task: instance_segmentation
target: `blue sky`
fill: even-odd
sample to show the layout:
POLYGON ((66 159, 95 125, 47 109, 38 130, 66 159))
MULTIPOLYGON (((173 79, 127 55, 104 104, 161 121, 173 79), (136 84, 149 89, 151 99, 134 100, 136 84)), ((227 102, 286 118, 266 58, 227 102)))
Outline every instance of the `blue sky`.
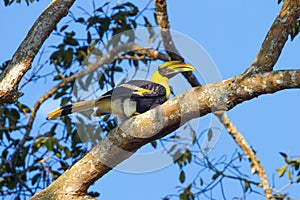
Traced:
MULTIPOLYGON (((245 71, 254 59, 266 34, 269 29, 281 6, 277 4, 277 0, 227 1, 205 1, 194 0, 190 1, 168 1, 169 20, 171 24, 171 28, 184 34, 196 41, 207 51, 217 66, 223 79, 229 78, 245 71)), ((264 95, 250 101, 245 102, 228 112, 229 116, 248 141, 251 146, 256 150, 257 154, 266 170, 270 180, 276 169, 284 164, 278 152, 284 152, 299 156, 299 115, 300 109, 299 102, 300 94, 298 90, 287 90, 270 95, 264 95)), ((165 195, 176 192, 175 186, 180 185, 178 179, 179 171, 177 166, 171 165, 166 168, 149 173, 136 174, 113 171, 107 174, 92 187, 101 192, 101 199, 159 199, 165 195)), ((0 10, 1 42, 0 53, 0 62, 10 59, 33 23, 50 1, 43 0, 28 7, 24 5, 15 5, 5 8, 1 5, 0 10)), ((300 35, 292 42, 288 41, 274 69, 299 69, 300 35)), ((210 155, 217 157, 225 153, 232 153, 237 147, 224 130, 219 141, 210 155)), ((49 105, 48 109, 42 107, 39 114, 43 120, 47 111, 57 105, 49 105)), ((197 166, 189 167, 190 172, 187 178, 191 178, 199 170, 197 166)), ((298 198, 296 191, 300 186, 291 186, 291 197, 298 198)), ((207 129, 206 125, 209 116, 201 119, 200 128, 207 129)), ((54 38, 50 38, 45 45, 51 46, 51 42, 57 42, 54 38)), ((83 0, 79 0, 74 6, 83 6, 83 0)), ((36 91, 36 99, 44 93, 41 91, 36 91)), ((29 104, 34 100, 28 99, 29 104)), ((258 199, 263 197, 253 196, 258 199)))

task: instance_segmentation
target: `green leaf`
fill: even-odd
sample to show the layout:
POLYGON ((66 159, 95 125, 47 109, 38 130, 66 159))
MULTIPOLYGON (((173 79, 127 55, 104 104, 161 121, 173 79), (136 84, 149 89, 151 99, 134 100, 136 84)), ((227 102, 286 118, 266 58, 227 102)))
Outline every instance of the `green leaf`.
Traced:
POLYGON ((187 149, 185 155, 186 157, 188 162, 191 163, 192 159, 192 155, 190 151, 188 150, 187 149))
POLYGON ((185 174, 183 170, 180 172, 179 179, 181 183, 184 183, 185 179, 185 174))
POLYGON ((90 44, 92 40, 91 38, 91 34, 89 30, 87 33, 87 43, 90 44))
POLYGON ((183 193, 179 195, 180 199, 181 200, 188 200, 188 198, 186 194, 184 193, 183 193))
POLYGON ((285 173, 288 166, 289 165, 285 165, 279 169, 277 169, 275 170, 279 172, 279 177, 282 177, 285 173))
POLYGON ((288 179, 292 181, 293 179, 291 175, 291 171, 289 170, 288 169, 287 175, 288 179))
POLYGON ((250 187, 250 183, 248 181, 244 181, 245 192, 247 192, 250 187))
POLYGON ((287 154, 283 153, 284 152, 279 152, 282 157, 287 158, 287 154))
POLYGON ((293 41, 294 38, 298 35, 300 27, 300 21, 299 19, 291 29, 291 34, 290 32, 291 37, 291 41, 293 41))
POLYGON ((54 151, 56 156, 59 158, 61 158, 61 153, 58 151, 54 149, 52 150, 54 151))
POLYGON ((63 148, 63 149, 65 153, 65 159, 67 159, 71 157, 71 153, 69 149, 66 147, 63 148))
POLYGON ((88 195, 94 197, 99 197, 100 195, 100 193, 93 191, 89 192, 88 191, 88 195))
POLYGON ((173 145, 172 145, 170 149, 168 151, 169 155, 170 154, 175 150, 177 145, 175 144, 173 145))
POLYGON ((98 82, 100 89, 103 89, 106 81, 106 79, 105 75, 101 75, 98 82))
POLYGON ((122 72, 123 70, 123 68, 119 66, 116 66, 114 69, 114 71, 118 72, 122 72))
POLYGON ((41 138, 43 139, 38 139, 34 141, 34 143, 32 147, 32 153, 35 153, 39 148, 45 144, 46 140, 45 138, 41 138))
MULTIPOLYGON (((15 189, 15 188, 17 184, 17 179, 16 179, 9 177, 8 176, 9 181, 8 179, 7 184, 6 186, 10 189, 15 189)), ((3 177, 6 178, 8 177, 3 177)))
POLYGON ((17 102, 16 106, 18 107, 19 111, 25 114, 26 113, 30 113, 31 111, 31 109, 27 106, 19 102, 17 102))
POLYGON ((278 195, 273 195, 273 197, 277 200, 284 200, 286 196, 286 194, 280 194, 278 195))
POLYGON ((154 148, 158 147, 157 146, 157 141, 152 141, 151 144, 153 147, 154 148))
POLYGON ((68 48, 66 52, 65 50, 64 57, 64 66, 65 68, 69 68, 71 66, 73 59, 74 52, 72 48, 68 48))
POLYGON ((66 94, 66 92, 64 91, 58 91, 53 98, 56 99, 57 99, 66 94))
POLYGON ((290 160, 288 158, 287 154, 283 153, 284 152, 279 152, 280 154, 284 159, 287 164, 291 163, 290 162, 290 160))
POLYGON ((45 143, 46 148, 47 146, 48 151, 52 151, 53 149, 53 144, 51 138, 48 138, 45 143))
POLYGON ((69 25, 65 25, 61 27, 60 32, 64 31, 68 26, 69 25))
POLYGON ((207 134, 208 140, 208 141, 212 141, 211 140, 213 136, 213 132, 211 128, 210 128, 207 134))
POLYGON ((296 182, 299 183, 300 181, 300 174, 297 178, 296 182))
POLYGON ((214 180, 216 180, 222 173, 223 172, 219 171, 213 175, 212 178, 214 180))
POLYGON ((61 165, 61 169, 66 170, 70 167, 68 163, 64 161, 59 161, 61 165))
POLYGON ((86 90, 88 90, 88 87, 89 89, 94 76, 94 73, 89 73, 86 79, 85 86, 86 90))
POLYGON ((238 152, 238 156, 240 163, 242 160, 242 154, 238 152))
POLYGON ((60 106, 64 106, 71 101, 71 97, 63 97, 61 100, 60 106))
POLYGON ((40 177, 42 175, 39 173, 33 176, 31 181, 32 185, 34 185, 40 177))
POLYGON ((202 178, 200 176, 200 186, 202 186, 204 182, 202 178))
POLYGON ((76 39, 75 39, 71 37, 65 37, 67 38, 63 38, 65 39, 63 40, 65 44, 72 45, 70 46, 75 46, 79 45, 79 44, 76 39))
POLYGON ((84 18, 80 17, 75 21, 80 23, 85 22, 84 18))
POLYGON ((116 6, 111 9, 116 10, 124 9, 126 7, 122 5, 117 5, 119 6, 116 6))
POLYGON ((178 161, 182 154, 180 151, 181 150, 178 150, 174 153, 173 158, 173 162, 176 163, 178 161))
POLYGON ((10 4, 9 0, 4 0, 4 2, 5 6, 11 5, 10 4))
POLYGON ((56 138, 54 137, 50 137, 46 140, 45 145, 47 147, 48 151, 52 151, 54 147, 54 145, 58 145, 58 142, 56 138))

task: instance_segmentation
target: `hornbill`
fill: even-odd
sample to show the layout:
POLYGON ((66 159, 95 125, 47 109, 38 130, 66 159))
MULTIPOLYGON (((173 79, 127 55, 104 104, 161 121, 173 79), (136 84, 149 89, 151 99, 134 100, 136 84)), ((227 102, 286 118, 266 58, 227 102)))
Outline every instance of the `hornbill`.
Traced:
POLYGON ((172 77, 179 73, 184 72, 193 71, 196 69, 192 66, 178 61, 169 61, 159 66, 157 71, 153 73, 151 81, 143 80, 132 80, 126 83, 122 84, 115 88, 107 92, 95 100, 84 101, 75 103, 59 108, 48 113, 48 119, 52 119, 69 114, 94 108, 94 107, 98 108, 95 113, 95 116, 99 116, 111 113, 117 115, 122 118, 129 118, 134 115, 143 113, 149 110, 159 104, 161 104, 168 100, 171 92, 171 90, 168 84, 168 80, 172 77))

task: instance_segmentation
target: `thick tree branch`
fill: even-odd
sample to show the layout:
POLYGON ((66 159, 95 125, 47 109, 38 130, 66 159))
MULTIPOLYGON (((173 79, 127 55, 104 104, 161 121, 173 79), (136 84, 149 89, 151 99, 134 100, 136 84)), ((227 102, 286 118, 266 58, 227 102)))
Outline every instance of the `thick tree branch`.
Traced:
POLYGON ((13 103, 18 99, 19 95, 18 90, 18 86, 21 80, 24 75, 31 67, 32 62, 38 52, 46 39, 47 39, 51 32, 55 29, 57 24, 63 17, 67 15, 70 8, 73 4, 75 0, 53 0, 43 13, 40 16, 36 21, 15 53, 12 58, 12 59, 3 73, 0 78, 0 104, 7 103, 13 103))
POLYGON ((71 199, 75 197, 80 198, 86 198, 86 194, 88 187, 114 167, 132 155, 138 149, 149 142, 163 137, 177 129, 191 119, 203 116, 209 113, 221 110, 228 110, 241 103, 263 94, 271 93, 290 88, 300 88, 300 70, 287 70, 285 71, 268 72, 255 75, 247 80, 245 80, 236 85, 236 79, 240 78, 239 76, 220 82, 199 87, 195 87, 157 107, 145 113, 132 118, 126 121, 118 127, 114 129, 97 145, 85 156, 80 160, 69 170, 62 175, 53 183, 49 187, 32 197, 32 199, 45 199, 51 197, 57 199, 71 199))
POLYGON ((245 75, 249 75, 254 74, 258 72, 269 71, 273 70, 273 68, 277 61, 292 29, 296 22, 300 17, 300 0, 285 0, 283 5, 278 15, 274 21, 258 53, 258 54, 253 62, 250 67, 245 73, 245 75))

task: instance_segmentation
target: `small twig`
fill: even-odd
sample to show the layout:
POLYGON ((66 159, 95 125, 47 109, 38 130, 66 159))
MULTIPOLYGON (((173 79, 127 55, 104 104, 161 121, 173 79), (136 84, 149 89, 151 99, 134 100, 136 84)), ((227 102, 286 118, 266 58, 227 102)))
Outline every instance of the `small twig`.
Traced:
POLYGON ((140 15, 141 15, 146 11, 153 0, 148 0, 148 2, 142 10, 135 16, 134 20, 136 21, 140 15))
POLYGON ((28 127, 24 125, 21 126, 17 126, 5 127, 0 127, 0 131, 12 131, 22 129, 24 129, 28 127))
POLYGON ((157 50, 145 48, 141 48, 134 51, 135 52, 141 54, 148 57, 152 60, 156 60, 157 59, 166 61, 170 61, 172 59, 169 55, 162 53, 157 50))
POLYGON ((124 59, 141 60, 143 60, 149 58, 151 60, 157 60, 170 61, 171 59, 171 57, 158 51, 159 50, 147 49, 149 48, 144 48, 142 49, 138 49, 134 51, 135 53, 140 54, 142 55, 140 56, 128 56, 130 55, 121 56, 118 58, 124 59))

